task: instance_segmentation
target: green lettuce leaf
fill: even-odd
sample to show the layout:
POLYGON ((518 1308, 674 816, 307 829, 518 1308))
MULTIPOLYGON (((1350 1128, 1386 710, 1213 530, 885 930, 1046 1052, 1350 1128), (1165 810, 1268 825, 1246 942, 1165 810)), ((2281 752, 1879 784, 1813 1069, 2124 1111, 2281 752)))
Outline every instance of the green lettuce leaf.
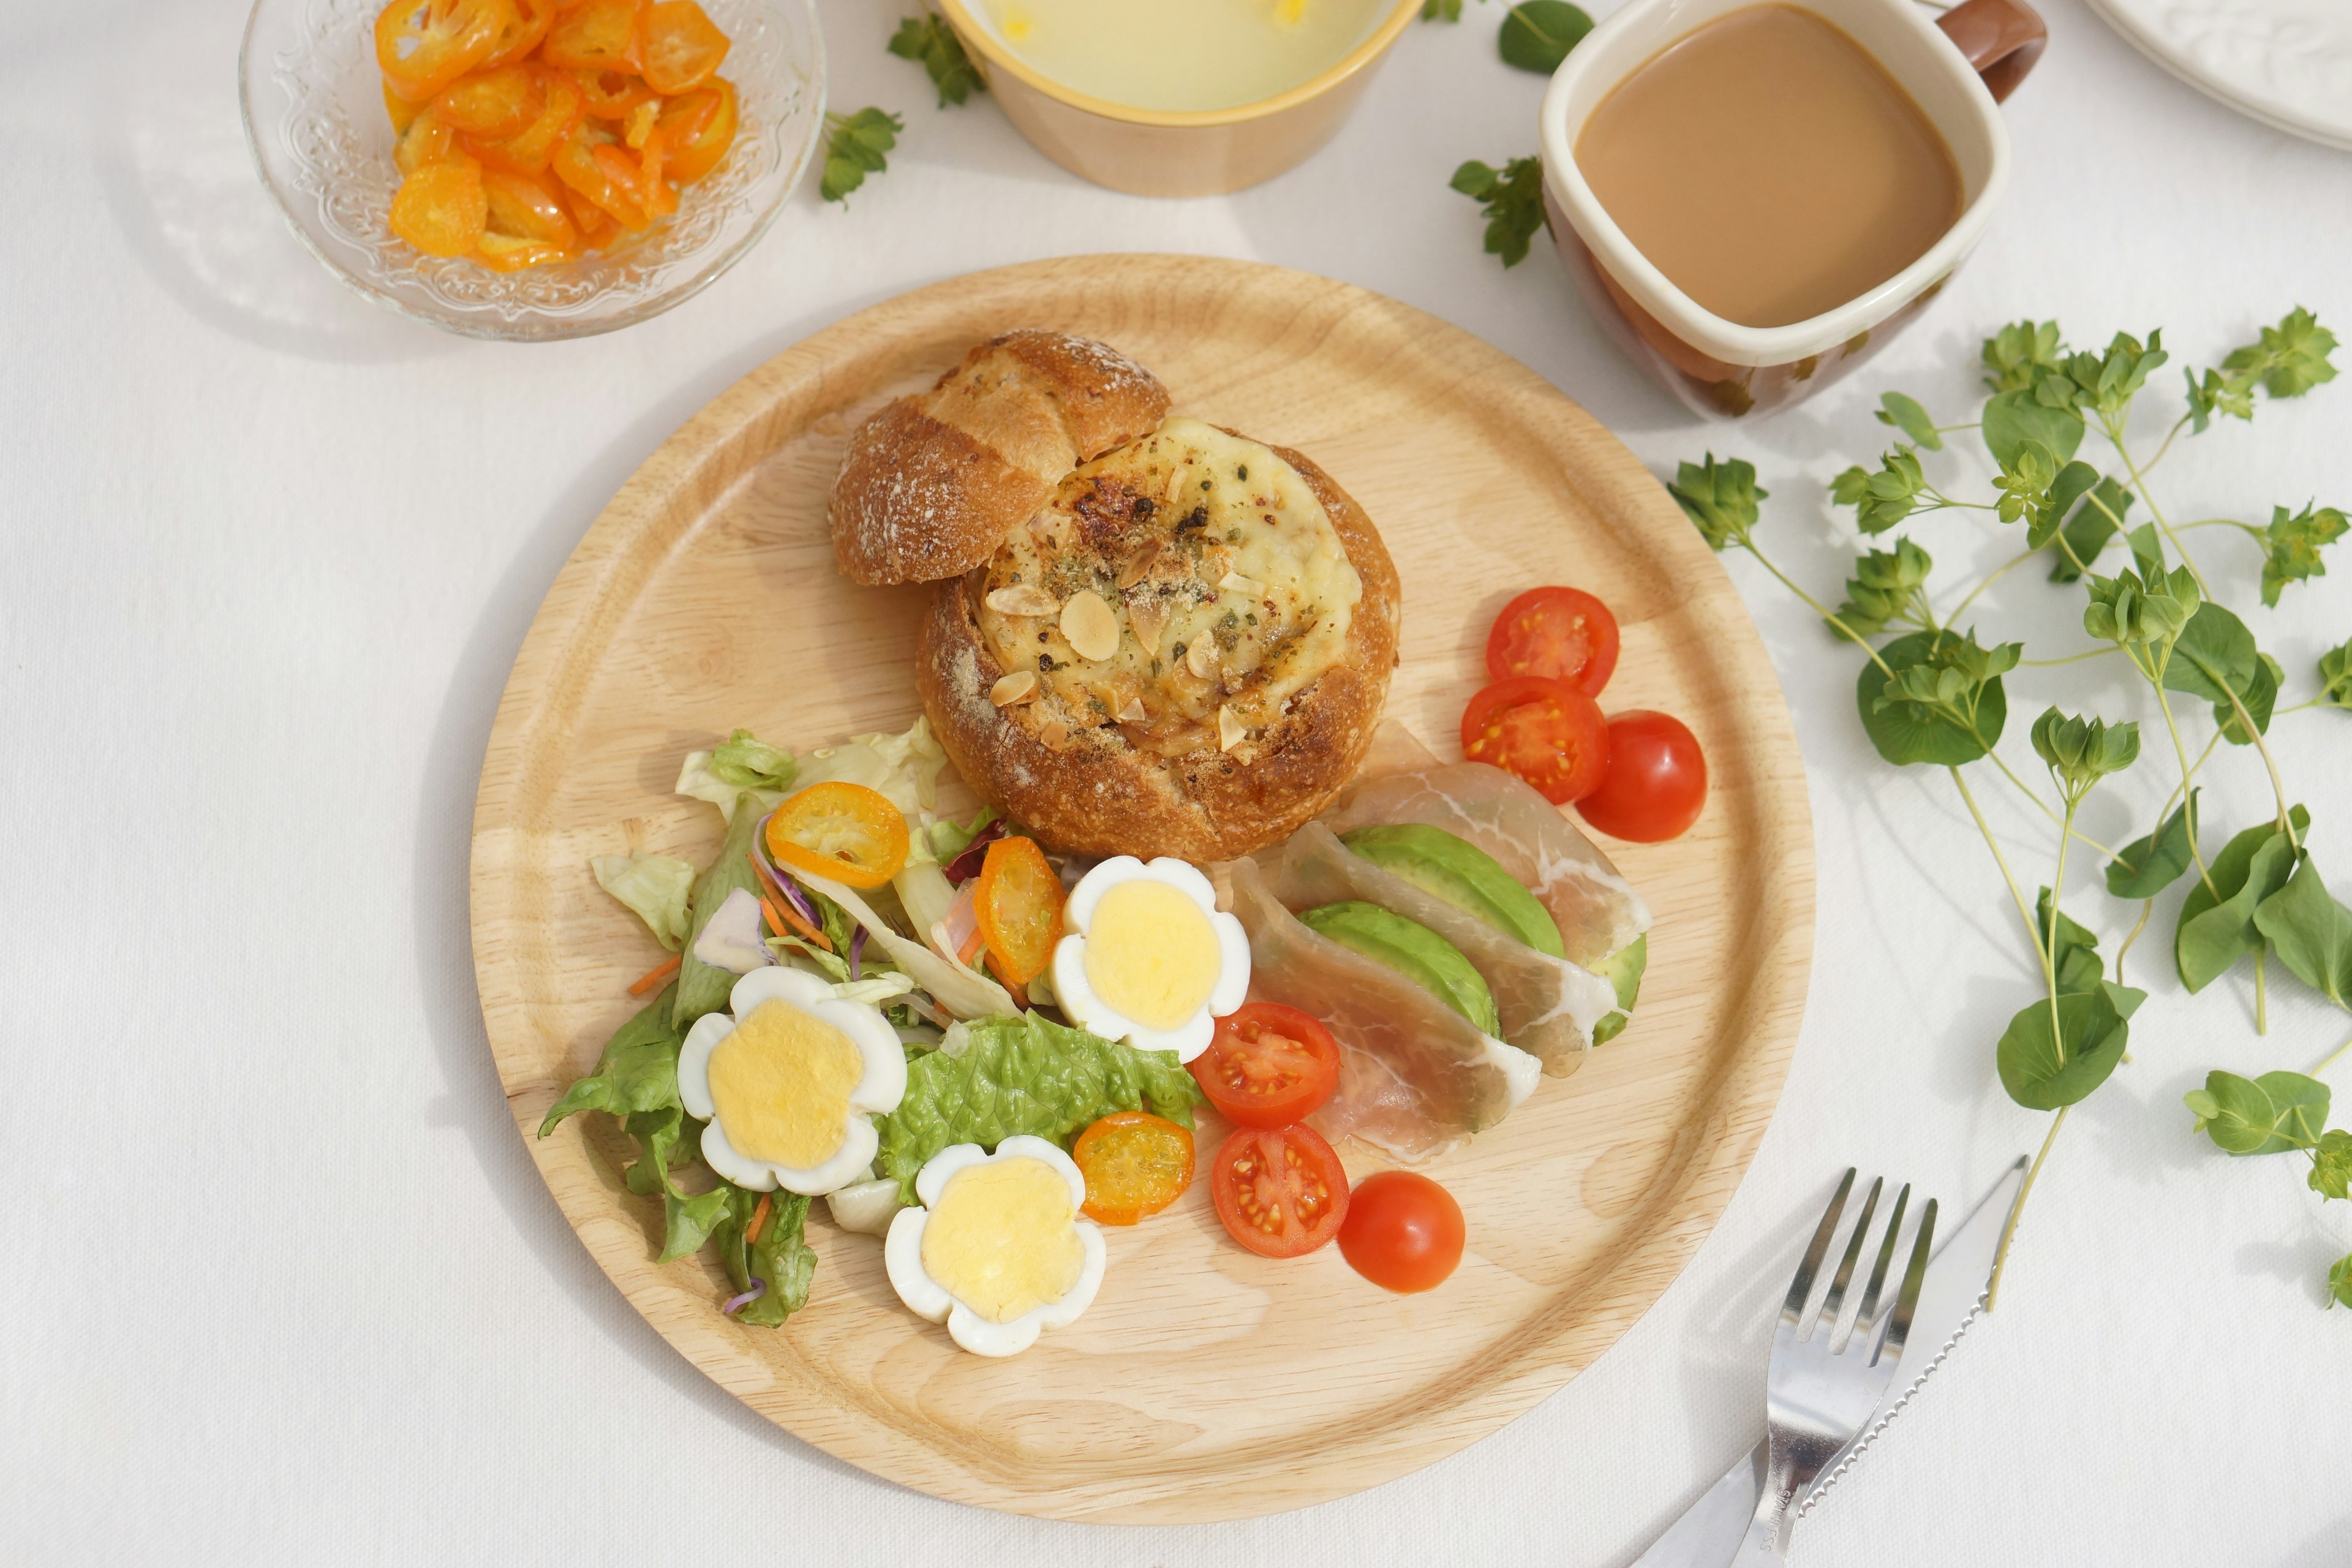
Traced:
POLYGON ((734 889, 744 889, 758 896, 761 891, 757 872, 750 857, 761 816, 746 809, 734 813, 725 839, 715 861, 696 880, 690 895, 690 924, 681 954, 681 966, 675 984, 676 1003, 671 1021, 681 1032, 699 1017, 723 1007, 738 976, 697 959, 692 950, 704 927, 734 889))
POLYGON ((640 918, 662 946, 671 952, 679 952, 689 932, 689 897, 696 872, 690 862, 673 857, 652 855, 592 857, 591 868, 600 886, 640 918))
POLYGON ((677 794, 716 805, 732 826, 740 807, 750 803, 756 817, 772 809, 793 789, 798 767, 789 753, 758 741, 750 731, 737 730, 716 751, 688 753, 674 788, 677 794))
POLYGON ((713 1231, 724 1266, 738 1292, 749 1289, 751 1278, 765 1281, 766 1292, 734 1314, 735 1321, 758 1326, 779 1326, 807 1304, 817 1258, 803 1237, 810 1198, 780 1191, 771 1194, 771 1213, 757 1240, 746 1244, 746 1235, 761 1194, 723 1182, 708 1195, 720 1199, 722 1207, 713 1231))
POLYGON ((915 1202, 914 1181, 925 1163, 950 1145, 971 1142, 992 1150, 1005 1138, 1022 1133, 1062 1142, 1112 1111, 1146 1110, 1189 1128, 1200 1093, 1193 1079, 1171 1051, 1143 1051, 1047 1020, 1032 1011, 1016 1017, 980 1017, 959 1026, 961 1037, 908 1063, 907 1092, 896 1111, 878 1120, 877 1173, 898 1181, 908 1203, 915 1202))
POLYGON ((575 1081, 549 1110, 537 1135, 546 1137, 563 1121, 583 1110, 597 1110, 623 1117, 679 1107, 676 1070, 684 1034, 670 1022, 677 984, 675 981, 617 1030, 605 1046, 594 1072, 575 1081))

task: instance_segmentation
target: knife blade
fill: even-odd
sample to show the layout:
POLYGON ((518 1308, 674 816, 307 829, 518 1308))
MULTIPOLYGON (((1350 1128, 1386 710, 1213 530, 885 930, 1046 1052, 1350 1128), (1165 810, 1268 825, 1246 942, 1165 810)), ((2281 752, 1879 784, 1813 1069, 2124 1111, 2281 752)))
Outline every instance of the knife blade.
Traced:
MULTIPOLYGON (((1856 1437, 1833 1458, 1796 1508, 1801 1520, 1880 1436, 1946 1358, 1983 1309, 1994 1260, 2020 1193, 2029 1160, 2021 1154, 1935 1251, 1913 1321, 1908 1356, 1937 1347, 1910 1377, 1899 1376, 1856 1437)), ((1737 1555, 1762 1491, 1768 1445, 1760 1439, 1642 1554, 1632 1568, 1723 1568, 1737 1555)))

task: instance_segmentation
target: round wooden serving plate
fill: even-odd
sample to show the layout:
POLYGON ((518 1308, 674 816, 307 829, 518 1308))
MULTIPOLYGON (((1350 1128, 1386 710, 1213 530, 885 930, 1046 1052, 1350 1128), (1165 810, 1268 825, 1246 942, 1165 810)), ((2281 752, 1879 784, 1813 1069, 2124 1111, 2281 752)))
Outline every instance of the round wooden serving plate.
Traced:
MULTIPOLYGON (((882 1477, 967 1503, 1045 1516, 1133 1521, 1202 1521, 1297 1508, 1375 1485, 1454 1451, 1509 1421, 1605 1350, 1665 1289, 1717 1219, 1752 1153, 1780 1091, 1804 998, 1812 927, 1812 850, 1801 760, 1773 671, 1727 576, 1658 484, 1614 437, 1528 369, 1434 317, 1346 284, 1255 264, 1129 255, 1050 260, 951 279, 854 315, 751 373, 666 442, 613 500, 557 577, 520 651, 489 740, 477 809, 471 885, 475 959, 488 1037, 517 1121, 564 1214, 622 1292, 689 1361, 780 1426, 882 1477), (1160 374, 1178 409, 1307 452, 1347 488, 1381 527, 1404 583, 1404 641, 1388 711, 1449 759, 1494 613, 1521 588, 1560 581, 1599 593, 1622 619, 1624 649, 1606 705, 1674 711, 1700 735, 1713 779, 1702 822, 1673 844, 1608 847, 1655 911, 1649 973, 1635 1023, 1570 1077, 1547 1080, 1506 1122, 1432 1167, 1466 1212, 1471 1250, 1448 1283, 1425 1296, 1392 1296, 1353 1275, 1333 1247, 1298 1261, 1260 1260, 1226 1238, 1199 1183, 1174 1209, 1129 1229, 1110 1228, 1107 1280, 1087 1316, 1010 1361, 970 1356, 894 1299, 877 1241, 810 1221, 819 1264, 810 1306, 781 1330, 739 1327, 718 1313, 723 1276, 707 1257, 656 1266, 660 1208, 620 1185, 630 1142, 600 1113, 533 1138, 544 1110, 635 1006, 624 987, 660 956, 636 920, 594 886, 591 855, 654 849, 708 861, 720 837, 717 812, 670 793, 681 754, 741 726, 794 750, 909 723, 919 711, 910 663, 925 589, 861 590, 835 572, 825 500, 847 432, 887 398, 927 384, 979 339, 1023 324, 1063 329, 1108 341, 1160 374)), ((1204 1112, 1203 1150, 1224 1131, 1204 1112)))

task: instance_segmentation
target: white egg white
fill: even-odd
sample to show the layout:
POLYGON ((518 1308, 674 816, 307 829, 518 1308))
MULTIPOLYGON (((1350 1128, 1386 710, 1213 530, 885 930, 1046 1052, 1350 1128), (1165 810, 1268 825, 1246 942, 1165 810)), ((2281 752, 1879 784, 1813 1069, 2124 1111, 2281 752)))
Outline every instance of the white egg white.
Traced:
POLYGON ((738 1185, 758 1191, 782 1190, 810 1195, 825 1194, 863 1176, 875 1156, 879 1142, 870 1116, 895 1110, 904 1095, 907 1082, 905 1057, 894 1028, 873 1005, 840 999, 828 981, 797 969, 779 965, 754 970, 739 980, 730 994, 729 1012, 707 1014, 690 1027, 677 1066, 680 1099, 689 1114, 708 1121, 699 1144, 702 1156, 716 1173, 738 1185), (841 1031, 859 1048, 865 1065, 862 1077, 849 1097, 843 1142, 835 1153, 815 1168, 797 1169, 750 1158, 735 1149, 717 1116, 709 1088, 709 1063, 712 1052, 754 1009, 770 1001, 782 1001, 841 1031))
POLYGON ((970 1352, 991 1357, 1007 1357, 1029 1349, 1043 1330, 1063 1328, 1085 1312, 1100 1288, 1108 1253, 1099 1227, 1076 1215, 1085 1199, 1085 1180, 1073 1160, 1052 1142, 1018 1134, 1002 1141, 993 1155, 971 1143, 953 1145, 931 1158, 917 1176, 917 1192, 922 1206, 900 1210, 891 1221, 885 1244, 886 1273, 908 1308, 929 1321, 945 1323, 952 1341, 970 1352), (996 1322, 976 1312, 929 1275, 922 1263, 922 1245, 931 1206, 938 1203, 950 1178, 971 1166, 1015 1158, 1035 1159, 1051 1166, 1070 1185, 1074 1227, 1085 1255, 1077 1282, 1059 1300, 1043 1304, 1009 1321, 996 1322))
POLYGON ((1066 934, 1056 945, 1050 965, 1050 986, 1058 1004, 1075 1024, 1106 1038, 1124 1041, 1139 1049, 1172 1051, 1187 1063, 1206 1049, 1213 1036, 1215 1019, 1237 1010, 1246 999, 1251 973, 1248 935, 1236 916, 1217 910, 1214 889, 1206 876, 1187 862, 1162 856, 1147 864, 1129 855, 1102 860, 1083 877, 1067 900, 1064 918, 1066 934), (1156 880, 1184 893, 1209 918, 1219 949, 1219 973, 1205 1005, 1174 1029, 1153 1029, 1124 1016, 1096 994, 1085 974, 1085 957, 1088 929, 1095 908, 1108 889, 1130 880, 1156 880))

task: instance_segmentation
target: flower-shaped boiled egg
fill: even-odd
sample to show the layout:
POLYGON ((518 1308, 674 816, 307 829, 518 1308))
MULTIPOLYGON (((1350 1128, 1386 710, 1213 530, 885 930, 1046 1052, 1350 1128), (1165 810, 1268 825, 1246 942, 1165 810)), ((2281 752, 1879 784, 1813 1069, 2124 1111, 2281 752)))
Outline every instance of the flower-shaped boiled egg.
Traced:
POLYGON ((707 1014, 689 1029, 677 1065, 680 1098, 688 1112, 708 1122, 699 1143, 703 1159, 720 1175, 741 1187, 822 1195, 859 1178, 876 1154, 878 1139, 870 1116, 896 1110, 907 1084, 905 1058, 895 1030, 872 1005, 838 999, 826 981, 794 968, 778 965, 752 970, 730 992, 730 1012, 707 1014))
POLYGON ((920 1207, 901 1210, 892 1220, 886 1242, 886 1269, 893 1287, 910 1310, 930 1321, 945 1323, 954 1342, 979 1355, 1006 1357, 1030 1348, 1042 1330, 1064 1327, 1083 1313, 1099 1289, 1107 1254, 1099 1228, 1078 1215, 1087 1193, 1084 1177, 1069 1155, 1045 1139, 1018 1134, 1003 1140, 991 1155, 976 1144, 955 1144, 929 1159, 916 1178, 920 1207))
POLYGON ((1105 860, 1085 874, 1071 893, 1064 914, 1066 934, 1055 947, 1050 973, 1053 994, 1070 1019, 1092 1033, 1143 1049, 1169 1049, 1187 1062, 1208 1047, 1216 1019, 1241 1007, 1249 990, 1250 953, 1247 934, 1236 916, 1217 911, 1213 889, 1201 870, 1171 857, 1145 862, 1122 855, 1105 860))

